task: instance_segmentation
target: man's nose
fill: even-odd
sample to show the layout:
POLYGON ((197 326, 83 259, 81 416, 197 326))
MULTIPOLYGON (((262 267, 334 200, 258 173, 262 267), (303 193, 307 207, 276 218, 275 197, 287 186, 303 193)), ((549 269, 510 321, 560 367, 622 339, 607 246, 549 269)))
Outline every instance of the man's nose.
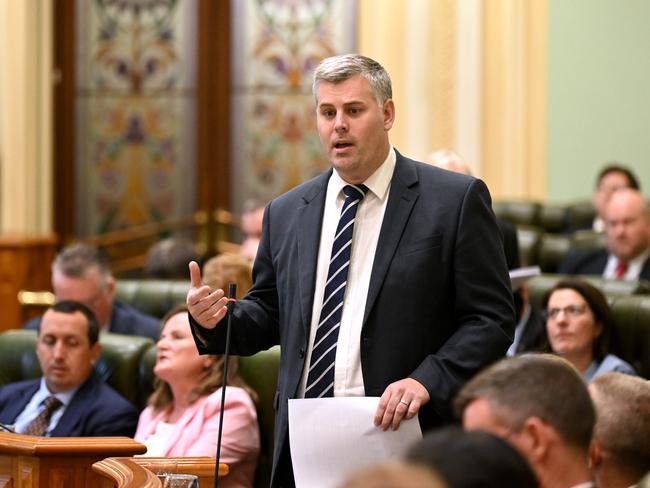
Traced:
POLYGON ((335 130, 338 132, 344 132, 348 130, 348 122, 347 117, 343 114, 339 114, 336 116, 335 125, 335 130))

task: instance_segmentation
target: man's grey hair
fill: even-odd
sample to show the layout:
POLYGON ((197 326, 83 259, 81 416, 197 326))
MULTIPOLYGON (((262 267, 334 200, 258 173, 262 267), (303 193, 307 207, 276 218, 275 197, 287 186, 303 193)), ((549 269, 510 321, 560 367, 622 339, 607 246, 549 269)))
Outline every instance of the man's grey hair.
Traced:
POLYGON ((357 54, 346 54, 326 58, 317 66, 314 72, 314 77, 312 89, 316 103, 318 103, 317 94, 318 84, 322 81, 336 84, 347 80, 357 75, 363 76, 368 82, 373 95, 379 105, 383 106, 384 102, 392 98, 392 86, 390 77, 386 70, 377 62, 370 58, 357 54))
POLYGON ((566 360, 549 354, 526 354, 501 360, 480 372, 463 387, 454 401, 455 412, 461 417, 465 409, 473 402, 480 399, 486 400, 491 407, 493 415, 504 425, 516 432, 520 430, 528 418, 536 417, 551 425, 566 443, 587 452, 595 422, 595 410, 583 379, 576 369, 566 360))
POLYGON ((109 279, 112 275, 107 259, 104 253, 94 246, 83 243, 76 243, 65 247, 56 257, 52 264, 52 272, 58 272, 68 277, 75 278, 81 278, 85 276, 89 269, 94 267, 99 270, 102 280, 101 286, 104 287, 109 279))

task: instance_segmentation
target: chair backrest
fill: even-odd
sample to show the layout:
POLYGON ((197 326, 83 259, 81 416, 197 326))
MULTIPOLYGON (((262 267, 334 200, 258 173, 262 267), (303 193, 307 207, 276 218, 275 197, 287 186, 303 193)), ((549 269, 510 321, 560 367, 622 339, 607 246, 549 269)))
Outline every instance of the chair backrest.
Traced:
POLYGON ((606 237, 604 233, 600 233, 592 230, 580 230, 573 233, 571 240, 571 248, 582 251, 590 251, 605 248, 606 246, 606 237))
POLYGON ((538 263, 543 273, 557 273, 558 269, 564 258, 571 248, 571 237, 565 234, 544 233, 541 238, 538 256, 538 263))
POLYGON ((540 202, 536 202, 524 200, 512 200, 510 201, 497 201, 493 202, 493 208, 494 212, 497 217, 508 221, 513 224, 534 225, 539 225, 539 215, 541 206, 540 202))
POLYGON ((596 214, 595 208, 590 200, 585 200, 572 203, 567 206, 567 211, 568 227, 571 229, 590 229, 596 214))
POLYGON ((556 233, 560 233, 565 232, 568 226, 568 210, 566 205, 556 204, 545 204, 541 206, 539 214, 539 226, 543 228, 545 232, 556 233))
POLYGON ((190 287, 189 282, 185 281, 161 280, 116 280, 116 298, 131 305, 145 313, 156 317, 161 318, 176 305, 185 302, 187 293, 190 287))
POLYGON ((273 456, 275 413, 274 401, 277 388, 277 380, 280 361, 280 347, 276 346, 266 351, 260 352, 252 356, 240 357, 239 366, 239 372, 243 378, 258 394, 257 410, 261 436, 261 449, 256 476, 255 487, 269 487, 273 456))
POLYGON ((617 339, 617 353, 634 367, 638 373, 646 379, 650 379, 650 295, 636 295, 632 296, 621 296, 613 300, 612 308, 613 322, 617 339))
MULTIPOLYGON (((615 298, 631 295, 643 295, 650 294, 650 283, 644 280, 616 280, 603 278, 599 276, 584 275, 580 277, 600 290, 607 298, 611 304, 615 298)), ((567 277, 566 275, 552 274, 545 273, 534 277, 528 281, 529 295, 530 302, 535 306, 539 307, 545 293, 553 287, 559 281, 567 277)))
POLYGON ((518 242, 521 267, 530 266, 538 264, 540 245, 543 234, 543 230, 538 227, 530 225, 517 225, 517 238, 518 242))
MULTIPOLYGON (((133 379, 138 377, 142 355, 153 343, 150 339, 137 336, 130 336, 119 334, 101 333, 100 340, 102 347, 101 358, 95 367, 99 374, 106 379, 107 383, 133 404, 138 405, 140 390, 138 383, 133 379)), ((36 378, 42 374, 35 350, 36 338, 36 331, 30 330, 9 330, 0 334, 0 384, 36 378)))

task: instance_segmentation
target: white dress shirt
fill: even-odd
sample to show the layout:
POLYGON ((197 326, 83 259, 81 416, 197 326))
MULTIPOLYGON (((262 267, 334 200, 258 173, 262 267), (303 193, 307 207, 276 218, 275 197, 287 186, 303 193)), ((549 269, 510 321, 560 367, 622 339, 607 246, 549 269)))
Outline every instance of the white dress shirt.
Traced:
POLYGON ((32 397, 21 413, 17 416, 14 422, 14 430, 18 433, 24 433, 33 420, 39 415, 44 408, 43 402, 48 397, 54 395, 63 405, 54 411, 51 417, 46 431, 45 436, 49 436, 56 427, 67 407, 70 403, 74 395, 81 385, 67 391, 54 394, 50 392, 46 385, 44 378, 42 376, 39 388, 32 397))
MULTIPOLYGON (((638 279, 642 270, 644 263, 650 256, 650 249, 647 249, 644 253, 629 261, 627 270, 622 278, 624 280, 633 280, 638 279)), ((607 263, 602 276, 609 279, 616 279, 615 273, 619 260, 613 254, 609 254, 607 263)))
MULTIPOLYGON (((364 396, 365 392, 361 368, 360 349, 360 336, 374 258, 388 198, 390 183, 396 163, 396 155, 392 145, 383 164, 363 183, 370 189, 359 206, 355 220, 349 269, 336 351, 334 378, 334 396, 364 396)), ((345 197, 341 189, 348 184, 334 171, 328 183, 318 257, 309 344, 302 376, 298 391, 298 397, 304 397, 311 355, 323 300, 334 236, 345 197)))

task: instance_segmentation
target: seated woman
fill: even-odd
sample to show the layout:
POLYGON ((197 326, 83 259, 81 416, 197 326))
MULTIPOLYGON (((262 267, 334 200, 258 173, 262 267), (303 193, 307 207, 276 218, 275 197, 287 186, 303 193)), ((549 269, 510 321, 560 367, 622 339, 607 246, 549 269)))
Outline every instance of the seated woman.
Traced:
POLYGON ((546 293, 542 301, 542 306, 546 324, 546 332, 549 350, 571 362, 582 374, 587 383, 596 377, 606 372, 615 371, 633 375, 637 375, 632 366, 610 352, 610 344, 612 332, 611 318, 611 310, 605 297, 599 290, 584 280, 571 278, 562 280, 546 293))
MULTIPOLYGON (((191 333, 186 306, 180 306, 169 313, 163 321, 160 337, 157 343, 154 390, 149 399, 147 408, 140 415, 135 439, 147 446, 147 456, 216 456, 224 361, 222 356, 199 355, 191 333)), ((256 411, 253 401, 255 395, 237 374, 235 357, 229 367, 224 410, 223 429, 220 461, 229 465, 230 473, 219 482, 223 487, 252 487, 260 445, 259 430, 256 411)))

